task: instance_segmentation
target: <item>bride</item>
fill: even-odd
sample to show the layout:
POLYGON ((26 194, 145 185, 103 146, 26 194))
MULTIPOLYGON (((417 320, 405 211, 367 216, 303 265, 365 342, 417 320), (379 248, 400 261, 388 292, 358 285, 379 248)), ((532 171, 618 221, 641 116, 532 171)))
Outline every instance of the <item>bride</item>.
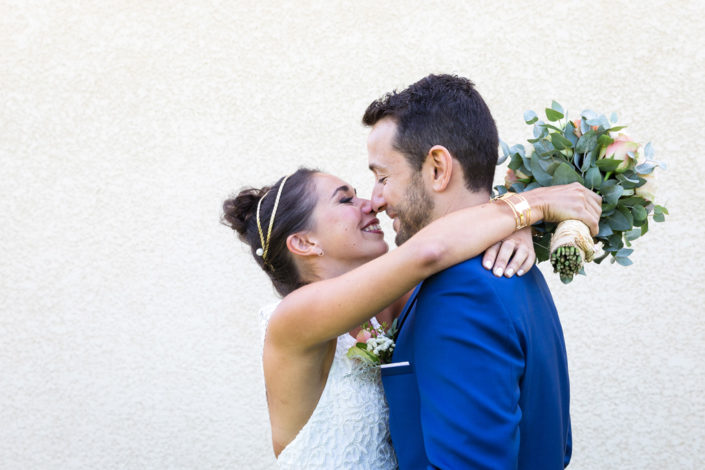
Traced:
MULTIPOLYGON (((488 203, 454 212, 430 224, 390 253, 369 200, 359 198, 350 185, 330 174, 302 168, 269 187, 244 189, 235 197, 224 202, 223 222, 237 232, 241 240, 249 245, 255 260, 268 275, 277 291, 284 297, 269 318, 264 341, 263 363, 273 447, 280 468, 392 469, 397 466, 387 425, 387 411, 378 369, 364 369, 346 355, 363 323, 371 320, 373 326, 389 325, 400 312, 411 289, 422 280, 448 267, 475 256, 514 232, 515 219, 508 205, 488 203)), ((595 208, 594 194, 579 184, 534 189, 523 194, 531 206, 532 223, 541 220, 556 222, 566 219, 580 219, 596 233, 599 214, 595 208)), ((512 260, 513 271, 528 271, 534 258, 521 249, 512 260)), ((531 246, 530 232, 524 232, 524 249, 531 246)))

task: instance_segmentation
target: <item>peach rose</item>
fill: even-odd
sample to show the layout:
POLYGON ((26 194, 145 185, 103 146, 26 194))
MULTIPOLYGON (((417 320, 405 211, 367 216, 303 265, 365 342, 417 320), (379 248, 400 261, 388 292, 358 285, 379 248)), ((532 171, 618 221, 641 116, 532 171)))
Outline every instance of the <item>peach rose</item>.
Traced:
POLYGON ((356 335, 356 340, 361 343, 366 343, 372 336, 371 332, 367 330, 363 329, 356 335))
POLYGON ((531 178, 519 170, 513 170, 509 167, 505 176, 505 186, 508 190, 511 186, 511 185, 523 179, 527 179, 531 178))
POLYGON ((633 167, 635 164, 638 157, 638 152, 639 144, 630 140, 627 136, 620 134, 614 140, 612 144, 601 150, 598 159, 611 159, 621 161, 615 171, 621 173, 633 167), (630 152, 633 156, 629 156, 630 152))
POLYGON ((638 188, 635 188, 635 194, 641 197, 650 202, 653 202, 655 198, 656 185, 655 182, 654 173, 653 171, 649 174, 640 174, 639 177, 646 179, 646 183, 638 188))

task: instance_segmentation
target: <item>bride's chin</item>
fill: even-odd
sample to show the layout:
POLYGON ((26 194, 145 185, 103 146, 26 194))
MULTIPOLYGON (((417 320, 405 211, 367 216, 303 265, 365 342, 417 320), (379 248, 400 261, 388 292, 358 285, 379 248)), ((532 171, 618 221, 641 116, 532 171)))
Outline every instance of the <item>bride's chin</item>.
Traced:
POLYGON ((382 240, 380 244, 380 245, 375 252, 371 255, 370 260, 374 259, 385 254, 389 251, 389 248, 386 242, 382 240))

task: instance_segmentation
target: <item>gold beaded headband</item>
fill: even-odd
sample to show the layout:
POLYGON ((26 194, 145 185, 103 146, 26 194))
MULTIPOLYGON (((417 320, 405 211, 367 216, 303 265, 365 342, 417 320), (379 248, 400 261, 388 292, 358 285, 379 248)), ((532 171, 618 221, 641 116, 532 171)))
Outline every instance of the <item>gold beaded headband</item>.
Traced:
POLYGON ((278 190, 274 204, 268 227, 266 241, 264 237, 262 227, 260 221, 260 209, 262 200, 270 193, 268 192, 258 201, 256 217, 260 240, 261 242, 261 247, 256 250, 256 255, 262 257, 265 262, 268 251, 270 239, 276 213, 283 187, 289 176, 286 176, 282 181, 278 190))

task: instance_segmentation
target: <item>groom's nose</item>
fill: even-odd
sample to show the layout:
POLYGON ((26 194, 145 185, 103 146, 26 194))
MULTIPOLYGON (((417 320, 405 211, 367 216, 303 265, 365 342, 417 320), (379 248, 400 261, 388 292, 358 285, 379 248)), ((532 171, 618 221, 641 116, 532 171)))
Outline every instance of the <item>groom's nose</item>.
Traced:
POLYGON ((370 199, 373 210, 378 213, 386 210, 386 202, 383 196, 381 185, 377 184, 373 187, 373 191, 370 199))

